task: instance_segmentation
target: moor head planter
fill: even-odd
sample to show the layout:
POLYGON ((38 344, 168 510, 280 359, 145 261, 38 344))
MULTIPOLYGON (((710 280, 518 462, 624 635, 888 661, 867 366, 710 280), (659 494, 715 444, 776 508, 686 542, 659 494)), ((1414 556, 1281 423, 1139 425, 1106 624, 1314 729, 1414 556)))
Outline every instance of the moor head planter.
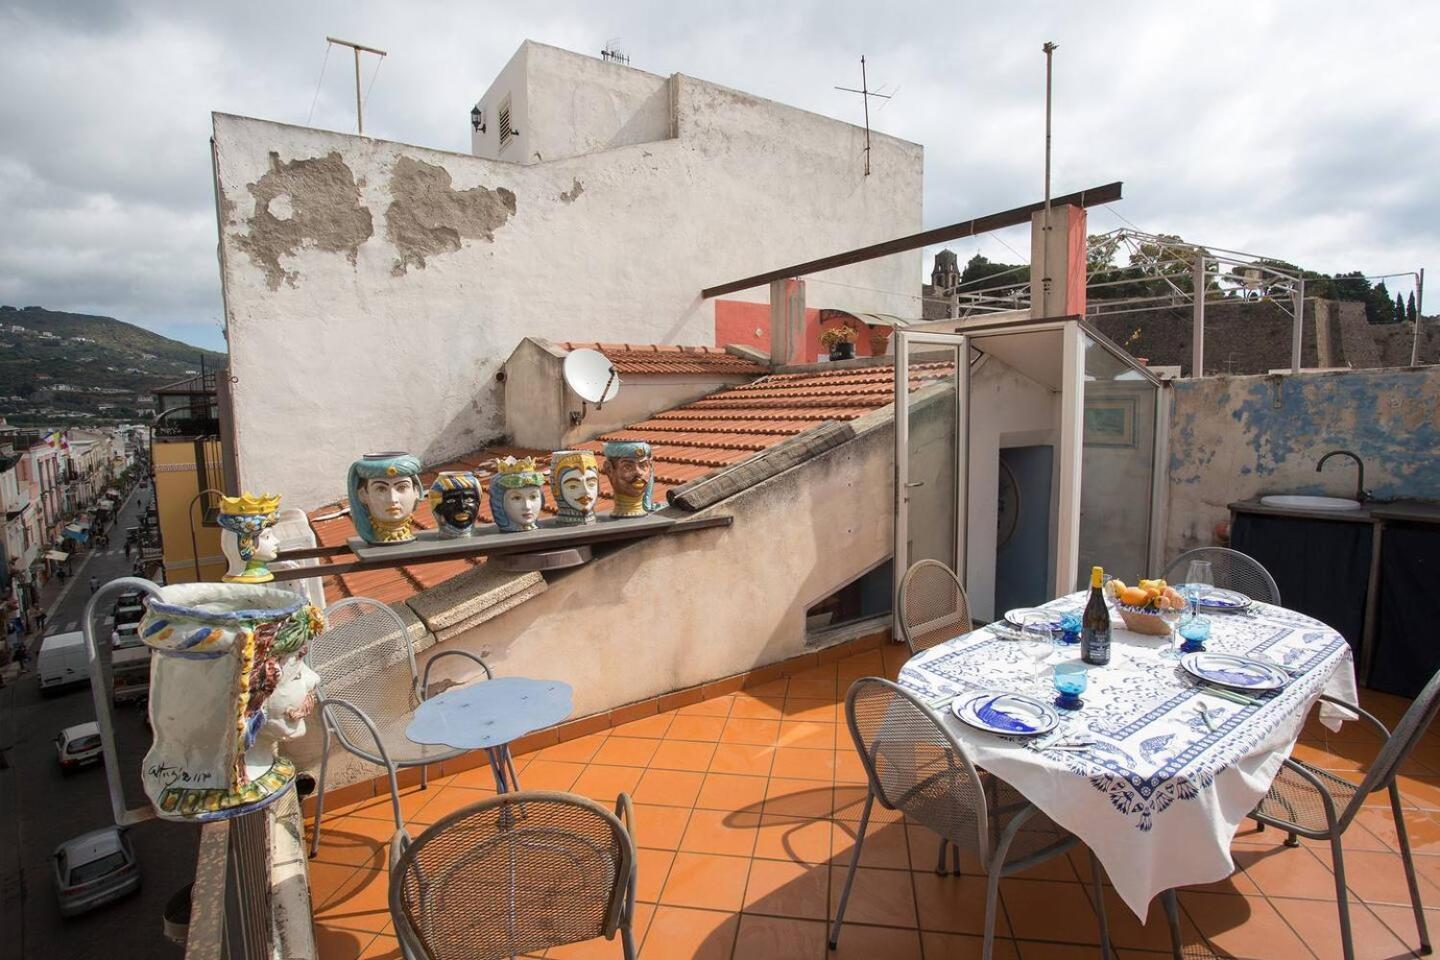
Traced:
POLYGON ((489 485, 491 513, 500 531, 506 533, 531 531, 537 529, 543 505, 544 474, 539 471, 533 457, 519 459, 508 456, 497 461, 497 473, 490 478, 489 485))
POLYGON ((651 445, 645 441, 625 442, 612 441, 604 444, 604 472, 612 487, 615 503, 611 516, 618 518, 645 516, 656 508, 653 502, 654 475, 651 445))
POLYGON ((402 543, 414 540, 413 514, 422 493, 419 461, 412 455, 401 452, 365 454, 351 465, 348 477, 348 494, 353 522, 360 536, 370 544, 402 543))
POLYGON ((556 523, 563 526, 592 524, 596 520, 594 511, 599 492, 597 463, 594 454, 588 451, 570 450, 552 453, 550 465, 550 484, 558 515, 556 523))
POLYGON ((428 500, 437 525, 438 535, 442 538, 455 538, 471 536, 474 531, 480 505, 482 491, 480 482, 476 475, 467 471, 446 471, 439 474, 429 489, 428 500))
POLYGON ((222 530, 220 541, 222 552, 227 561, 227 570, 222 580, 231 583, 265 583, 274 579, 266 564, 278 557, 279 544, 273 528, 277 518, 280 496, 267 494, 257 497, 248 493, 238 497, 222 497, 217 521, 222 530))

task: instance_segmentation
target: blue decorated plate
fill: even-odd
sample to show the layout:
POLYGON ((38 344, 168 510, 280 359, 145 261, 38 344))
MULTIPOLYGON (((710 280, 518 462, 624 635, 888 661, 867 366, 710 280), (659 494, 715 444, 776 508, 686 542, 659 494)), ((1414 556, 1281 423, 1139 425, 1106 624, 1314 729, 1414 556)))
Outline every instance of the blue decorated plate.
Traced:
POLYGON ((1050 705, 1031 697, 999 691, 988 691, 955 699, 951 708, 956 717, 968 725, 993 733, 1018 736, 1032 736, 1045 733, 1055 728, 1059 722, 1058 714, 1050 705))
POLYGON ((1288 677, 1278 666, 1256 659, 1221 653, 1199 652, 1184 655, 1181 659, 1181 666, 1194 676, 1212 684, 1229 688, 1256 691, 1278 690, 1288 682, 1288 677))
POLYGON ((1215 611, 1232 611, 1243 610, 1249 607, 1252 602, 1250 598, 1238 592, 1212 587, 1204 587, 1194 598, 1194 603, 1197 608, 1215 611))
POLYGON ((1014 630, 1021 630, 1027 617, 1035 615, 1045 618, 1053 632, 1060 630, 1062 613, 1056 611, 1038 608, 1016 608, 1007 611, 1004 615, 1005 622, 1014 630))

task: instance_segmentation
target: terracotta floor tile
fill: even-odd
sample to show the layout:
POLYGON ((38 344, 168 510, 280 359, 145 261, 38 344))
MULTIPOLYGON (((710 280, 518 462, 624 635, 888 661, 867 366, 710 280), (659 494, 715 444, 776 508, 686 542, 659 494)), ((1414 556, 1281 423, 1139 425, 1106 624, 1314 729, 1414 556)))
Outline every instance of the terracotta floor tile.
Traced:
POLYGON ((315 929, 315 944, 319 960, 357 960, 375 938, 376 934, 366 931, 355 931, 331 926, 317 922, 315 929))
MULTIPOLYGON (((618 930, 613 940, 607 940, 601 937, 573 944, 550 948, 545 954, 546 960, 615 960, 623 956, 621 936, 618 930)), ((652 904, 637 903, 632 923, 632 933, 637 947, 642 944, 656 908, 652 904)))
POLYGON ((835 779, 837 783, 846 783, 863 784, 867 782, 867 775, 861 758, 852 750, 844 748, 837 748, 835 752, 835 779))
MULTIPOLYGON (((1353 894, 1368 903, 1410 904, 1409 892, 1401 859, 1397 854, 1345 850, 1345 869, 1347 886, 1353 894)), ((1311 847, 1311 852, 1328 868, 1331 862, 1329 849, 1311 847)), ((1428 893, 1440 903, 1440 896, 1434 888, 1425 889, 1426 880, 1422 879, 1422 898, 1428 893)), ((1417 861, 1417 872, 1425 877, 1424 863, 1417 861)))
POLYGON ((776 719, 753 719, 732 717, 726 721, 719 738, 721 742, 760 745, 771 745, 775 743, 780 730, 780 721, 776 719))
POLYGON ((833 723, 785 720, 780 723, 777 739, 771 741, 782 747, 822 749, 835 749, 837 726, 833 723))
MULTIPOLYGON (((887 960, 919 960, 922 956, 921 936, 917 930, 865 925, 847 922, 844 926, 836 949, 827 955, 838 960, 873 960, 878 957, 887 960)), ((997 950, 995 957, 1000 958, 1005 955, 997 950)))
MULTIPOLYGON (((1398 836, 1391 811, 1366 808, 1358 812, 1345 836, 1346 849, 1374 849, 1398 851, 1398 836), (1365 829, 1360 841, 1356 843, 1352 833, 1357 825, 1365 829)), ((1440 854, 1440 814, 1422 811, 1405 811, 1405 825, 1412 853, 1432 855, 1440 854)))
POLYGON ((736 913, 691 909, 662 905, 656 908, 639 955, 645 960, 731 960, 739 918, 736 913))
POLYGON ((676 850, 689 820, 690 810, 682 808, 635 803, 634 808, 635 815, 634 836, 636 846, 670 850, 676 850))
MULTIPOLYGON (((423 790, 417 785, 399 790, 402 821, 417 820, 420 811, 438 792, 438 785, 433 781, 429 788, 423 790)), ((382 820, 393 821, 393 804, 388 788, 384 794, 353 805, 346 809, 345 815, 382 820)), ((486 777, 491 776, 487 767, 484 772, 486 777)))
POLYGON ((631 793, 632 797, 642 775, 645 771, 639 768, 602 766, 590 766, 585 768, 569 789, 574 792, 590 798, 608 807, 613 805, 621 792, 631 793))
POLYGON ((752 861, 745 894, 744 911, 773 916, 823 920, 827 918, 829 871, 825 865, 808 866, 789 861, 759 859, 752 861))
POLYGON ((748 859, 707 854, 682 852, 676 855, 660 898, 662 904, 730 911, 739 910, 743 901, 745 884, 750 864, 748 859))
MULTIPOLYGON (((926 931, 921 934, 925 960, 981 960, 983 941, 980 936, 970 936, 926 931)), ((1016 946, 1010 939, 997 937, 994 945, 993 960, 1022 960, 1016 946)))
POLYGON ((1090 898, 1081 884, 1027 879, 1023 877, 1008 877, 999 882, 1000 895, 1008 918, 1017 939, 1052 939, 1070 943, 1099 944, 1099 924, 1090 898))
MULTIPOLYGON (((1387 925, 1388 929, 1410 949, 1418 951, 1420 940, 1412 909, 1408 906, 1375 905, 1368 908, 1387 925)), ((1426 907, 1425 912, 1427 928, 1433 946, 1435 935, 1440 934, 1440 907, 1434 908, 1426 907)))
POLYGON ((1334 877, 1326 865, 1305 847, 1291 848, 1282 845, 1268 850, 1257 848, 1237 848, 1233 855, 1237 865, 1244 869, 1246 875, 1266 896, 1328 900, 1333 901, 1335 894, 1334 877))
POLYGON ((660 850, 641 847, 637 851, 637 900, 649 903, 657 902, 662 891, 674 858, 674 852, 670 850, 660 850))
POLYGON ((750 858, 754 850, 761 817, 757 814, 728 812, 698 809, 692 812, 678 849, 686 852, 709 853, 750 858))
POLYGON ((680 715, 675 718, 666 735, 667 740, 684 740, 708 742, 717 742, 720 738, 727 720, 722 716, 700 715, 680 715))
POLYGON ((648 769, 642 775, 632 794, 633 799, 642 803, 689 808, 694 806, 705 777, 703 773, 657 769, 648 769))
POLYGON ((1181 906, 1203 935, 1219 949, 1235 957, 1259 960, 1286 960, 1313 956, 1276 910, 1263 898, 1187 892, 1180 893, 1181 906))
POLYGON ((545 747, 528 755, 530 758, 575 763, 588 763, 599 748, 609 736, 609 732, 600 732, 545 747))
POLYGON ((331 928, 368 932, 375 934, 383 932, 391 921, 388 906, 388 876, 386 871, 364 869, 356 872, 325 904, 314 911, 315 921, 331 928))
POLYGON ((830 750, 778 747, 770 775, 784 778, 821 780, 832 783, 835 776, 835 751, 830 750))
MULTIPOLYGON (((490 766, 486 765, 479 766, 436 780, 431 781, 429 790, 433 790, 438 787, 457 786, 472 789, 478 789, 494 792, 495 786, 494 775, 490 766)), ((513 757, 517 772, 522 773, 529 763, 529 758, 525 757, 513 757)))
POLYGON ((837 704, 828 698, 808 698, 789 696, 785 700, 782 712, 782 719, 791 721, 812 722, 837 722, 837 704))
POLYGON ((753 855, 757 858, 789 861, 807 865, 818 865, 826 862, 830 858, 832 822, 824 819, 787 817, 766 815, 762 818, 753 855))
POLYGON ((771 815, 825 818, 832 814, 834 799, 834 791, 828 782, 773 777, 769 779, 766 791, 764 813, 771 815))
POLYGON ((586 769, 583 764, 539 759, 531 761, 520 775, 520 783, 525 790, 550 790, 567 791, 572 789, 577 779, 586 769))
POLYGON ((437 790, 430 790, 435 795, 424 808, 425 823, 432 823, 450 814, 476 803, 489 799, 495 795, 493 790, 484 791, 452 786, 437 790))
POLYGON ((647 767, 660 744, 660 740, 612 736, 598 749, 590 764, 642 767, 647 767))
POLYGON ((345 883, 351 879, 360 868, 354 865, 329 863, 317 859, 308 861, 308 874, 311 903, 315 906, 322 906, 335 896, 345 883))
MULTIPOLYGON (((911 864, 905 823, 875 824, 868 829, 861 851, 860 866, 908 870, 911 864)), ((851 860, 856 837, 858 833, 858 822, 838 820, 834 822, 832 830, 832 863, 848 867, 851 860)), ((938 840, 929 847, 924 864, 933 863, 938 847, 938 840)))
MULTIPOLYGON (((834 792, 834 819, 859 821, 863 815, 867 789, 866 785, 846 783, 836 785, 834 792)), ((885 823, 897 822, 903 819, 903 815, 897 810, 887 810, 877 801, 872 805, 870 820, 872 826, 885 823)))
POLYGON ((381 934, 375 937, 370 944, 360 955, 359 960, 404 960, 398 941, 394 936, 381 934))
POLYGON ((708 770, 717 748, 716 744, 700 742, 675 740, 661 742, 648 764, 653 768, 702 772, 708 770))
POLYGON ((774 680, 754 686, 747 686, 738 696, 748 696, 758 698, 784 699, 788 692, 789 680, 785 676, 774 680))
MULTIPOLYGON (((858 923, 917 928, 917 917, 915 891, 911 878, 916 875, 906 872, 861 867, 856 872, 852 892, 847 905, 846 920, 858 923)), ((846 868, 831 865, 830 872, 830 909, 832 917, 837 909, 841 892, 846 879, 846 868)), ((983 895, 981 901, 983 914, 983 895)))
POLYGON ((394 833, 393 822, 351 817, 333 819, 327 816, 322 825, 319 848, 315 861, 376 868, 386 865, 389 843, 394 833))
MULTIPOLYGON (((1111 886, 1105 886, 1105 900, 1112 945, 1118 948, 1159 951, 1168 956, 1171 949, 1169 926, 1158 896, 1149 906, 1148 913, 1143 924, 1111 886)), ((1206 950, 1201 934, 1182 909, 1180 916, 1182 943, 1187 950, 1206 950)), ((1087 897, 1093 896, 1091 887, 1087 885, 1083 887, 1087 897)), ((1017 926, 1017 931, 1024 934, 1017 926)))
MULTIPOLYGON (((976 875, 939 877, 932 872, 913 871, 912 876, 921 929, 946 933, 984 934, 986 879, 976 875)), ((1004 910, 999 909, 995 921, 996 937, 1007 937, 1011 934, 1004 910)), ((836 883, 844 883, 842 876, 831 880, 836 883)))
POLYGON ((759 697, 742 693, 735 696, 730 715, 730 719, 754 719, 777 720, 781 719, 784 697, 759 697))
POLYGON ((735 955, 749 960, 793 960, 797 958, 818 958, 825 953, 826 934, 824 921, 802 920, 773 916, 759 916, 746 913, 741 916, 735 947, 735 955))
POLYGON ((613 727, 610 732, 612 737, 653 738, 657 739, 664 737, 675 718, 675 714, 667 712, 643 718, 613 727))
MULTIPOLYGON (((1343 956, 1337 907, 1333 901, 1289 899, 1272 897, 1270 902, 1294 929, 1301 932, 1307 945, 1320 960, 1340 960, 1343 956)), ((1363 904, 1351 903, 1350 916, 1356 960, 1386 960, 1390 958, 1410 956, 1410 949, 1376 916, 1363 904)))
POLYGON ((764 776, 768 776, 771 771, 776 748, 772 746, 762 746, 742 744, 722 743, 716 745, 709 767, 710 772, 764 776))
POLYGON ((767 778, 710 772, 706 775, 694 804, 698 807, 713 810, 761 813, 768 782, 767 778))
POLYGON ((733 700, 733 696, 726 696, 706 700, 680 708, 676 713, 676 717, 713 717, 724 718, 728 717, 733 700))

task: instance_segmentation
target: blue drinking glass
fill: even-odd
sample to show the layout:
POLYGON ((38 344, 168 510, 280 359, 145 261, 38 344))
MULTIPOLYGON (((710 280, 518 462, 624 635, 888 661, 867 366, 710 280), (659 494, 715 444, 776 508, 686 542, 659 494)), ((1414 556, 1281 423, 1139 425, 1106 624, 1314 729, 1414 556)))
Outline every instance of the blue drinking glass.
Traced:
POLYGON ((1078 696, 1088 688, 1088 678, 1086 666, 1082 663, 1068 662, 1055 665, 1053 673, 1053 683, 1060 695, 1053 701, 1058 708, 1066 710, 1077 710, 1083 707, 1083 700, 1078 696))
POLYGON ((1080 614, 1071 612, 1062 615, 1060 621, 1061 635, 1060 642, 1064 644, 1079 644, 1082 621, 1080 614))
POLYGON ((1203 652, 1205 648, 1205 642, 1211 633, 1211 619, 1206 616, 1197 614, 1185 618, 1179 626, 1179 633, 1185 641, 1181 647, 1181 653, 1203 652))

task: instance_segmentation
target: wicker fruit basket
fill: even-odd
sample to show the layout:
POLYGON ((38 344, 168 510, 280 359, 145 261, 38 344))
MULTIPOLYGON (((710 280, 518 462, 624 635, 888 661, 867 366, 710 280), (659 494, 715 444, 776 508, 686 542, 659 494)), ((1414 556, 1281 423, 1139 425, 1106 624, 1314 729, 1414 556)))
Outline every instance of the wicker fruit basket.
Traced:
POLYGON ((1119 610, 1127 629, 1135 633, 1154 636, 1168 636, 1171 632, 1171 628, 1153 609, 1136 607, 1118 603, 1114 605, 1119 610))

